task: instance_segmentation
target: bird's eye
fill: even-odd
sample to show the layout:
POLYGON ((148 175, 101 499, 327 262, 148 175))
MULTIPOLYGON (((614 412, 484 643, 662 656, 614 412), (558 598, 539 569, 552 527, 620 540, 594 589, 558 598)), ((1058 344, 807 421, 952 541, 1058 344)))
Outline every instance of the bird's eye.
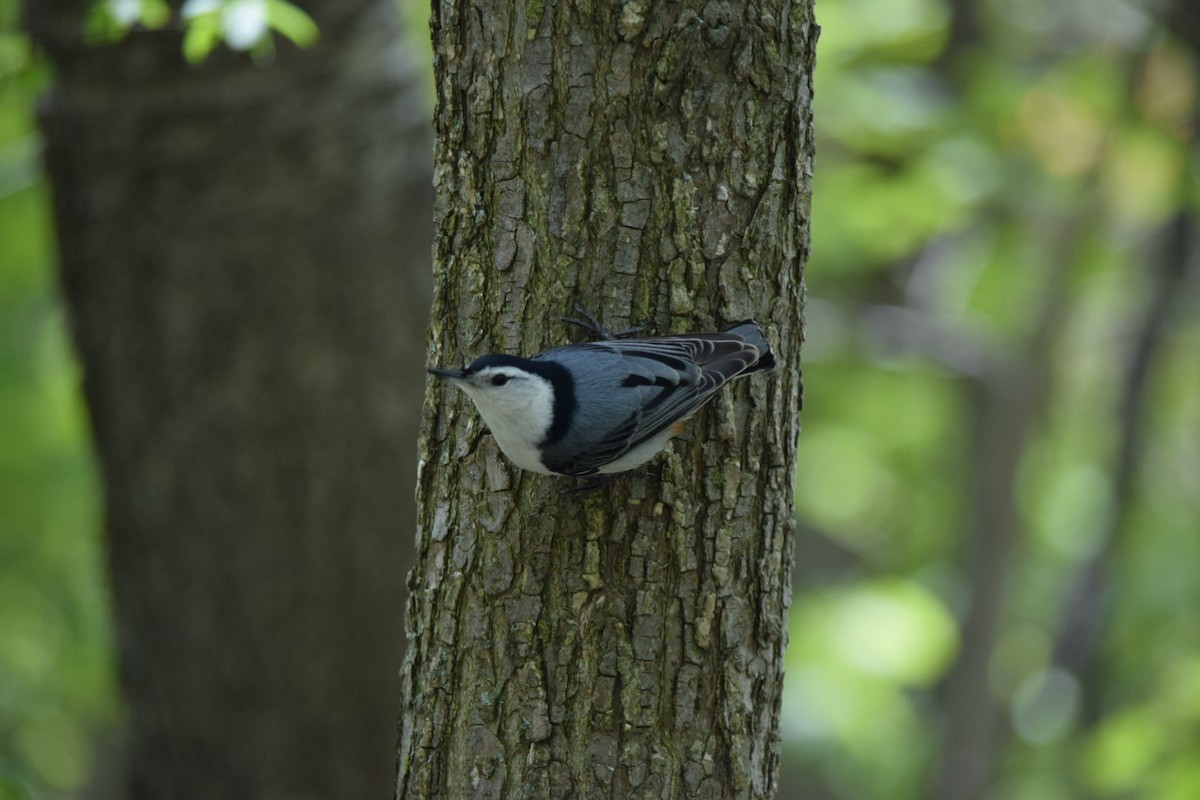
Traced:
POLYGON ((508 382, 509 378, 507 375, 500 374, 494 376, 491 380, 492 385, 497 386, 502 386, 508 382))

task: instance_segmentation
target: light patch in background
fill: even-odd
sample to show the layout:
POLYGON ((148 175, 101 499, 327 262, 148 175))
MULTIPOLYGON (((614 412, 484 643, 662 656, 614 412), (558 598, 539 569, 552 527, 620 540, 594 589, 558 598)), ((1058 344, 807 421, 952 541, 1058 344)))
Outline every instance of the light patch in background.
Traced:
POLYGON ((264 38, 268 30, 268 14, 266 0, 234 0, 224 7, 221 16, 222 29, 227 45, 236 50, 248 50, 264 38))
POLYGON ((922 766, 931 755, 932 740, 923 734, 919 696, 911 689, 934 684, 944 673, 958 645, 955 621, 940 599, 915 581, 894 580, 876 582, 798 597, 790 621, 781 721, 785 743, 834 768, 827 777, 839 786, 844 796, 865 799, 903 796, 910 787, 921 783, 922 766), (830 761, 823 754, 837 752, 839 757, 830 761))
POLYGON ((1108 528, 1113 509, 1112 487, 1108 477, 1096 464, 1081 462, 1070 467, 1051 471, 1044 487, 1040 487, 1034 502, 1033 525, 1040 538, 1062 557, 1072 561, 1079 561, 1091 555, 1102 542, 1101 537, 1108 528))
MULTIPOLYGON (((931 685, 943 675, 959 644, 955 620, 941 600, 915 581, 888 580, 802 596, 792 610, 788 656, 789 682, 798 693, 823 697, 815 711, 827 717, 824 722, 810 717, 803 727, 813 730, 825 729, 852 714, 848 707, 858 705, 863 696, 856 691, 839 694, 833 685, 812 693, 813 686, 831 679, 818 677, 827 669, 840 676, 856 675, 895 688, 931 685)), ((797 713, 806 716, 812 709, 797 708, 797 713)))
POLYGON ((891 487, 891 477, 883 467, 879 442, 861 429, 828 425, 805 434, 800 443, 801 454, 797 471, 797 487, 798 504, 820 524, 838 527, 861 518, 875 505, 885 501, 891 487))
POLYGON ((107 6, 109 11, 115 19, 121 24, 126 26, 130 26, 139 21, 142 15, 143 4, 142 0, 108 0, 107 6))
POLYGON ((861 671, 902 685, 927 685, 941 675, 957 646, 957 631, 955 621, 937 598, 916 583, 897 580, 847 592, 833 604, 828 624, 829 641, 839 658, 861 671))
POLYGON ((1080 690, 1077 678, 1065 669, 1050 667, 1030 674, 1017 686, 1010 703, 1010 713, 1014 730, 1023 741, 1038 746, 1053 744, 1069 733, 1078 713, 1080 697, 1080 690))

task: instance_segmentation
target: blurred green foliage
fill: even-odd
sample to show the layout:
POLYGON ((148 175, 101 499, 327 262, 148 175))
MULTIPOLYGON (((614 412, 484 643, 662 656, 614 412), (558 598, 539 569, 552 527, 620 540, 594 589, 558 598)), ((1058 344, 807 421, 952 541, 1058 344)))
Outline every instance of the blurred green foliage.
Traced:
POLYGON ((1200 344, 1195 247, 1197 54, 1132 2, 1003 3, 985 0, 822 0, 815 98, 817 136, 804 423, 796 481, 801 533, 784 705, 785 797, 934 798, 957 719, 993 713, 996 734, 982 758, 991 763, 988 798, 1200 797, 1200 376, 1200 344), (956 708, 945 686, 967 644, 959 630, 984 587, 972 585, 971 557, 986 559, 995 543, 979 535, 977 481, 1001 468, 1004 442, 1019 446, 1008 558, 997 552, 1002 611, 995 636, 984 642, 987 695, 956 708), (1168 243, 1175 223, 1189 226, 1191 251, 1173 253, 1168 243), (983 413, 1002 444, 979 437, 983 413), (1139 368, 1147 375, 1141 405, 1136 404, 1139 368), (1173 273, 1165 259, 1188 259, 1173 273))
POLYGON ((7 800, 79 789, 90 776, 93 740, 117 719, 108 602, 102 569, 101 528, 97 479, 88 440, 89 432, 55 283, 53 236, 47 188, 40 175, 34 115, 36 97, 48 81, 45 68, 16 29, 17 4, 7 0, 0 4, 0 798, 7 800))
MULTIPOLYGON (((783 718, 785 749, 783 798, 932 798, 956 718, 996 713, 987 797, 1027 800, 1086 797, 1188 800, 1200 796, 1200 337, 1195 268, 1186 280, 1165 270, 1172 227, 1196 209, 1196 54, 1133 4, 1116 0, 821 0, 816 100, 817 141, 804 426, 796 484, 800 527, 783 718), (969 565, 994 544, 980 536, 979 480, 1004 464, 995 442, 1016 446, 1010 556, 995 560, 1005 595, 995 636, 985 640, 986 694, 955 705, 945 685, 964 655, 963 621, 981 598, 969 565)), ((0 799, 77 794, 93 770, 91 747, 119 722, 104 578, 98 483, 54 275, 49 197, 39 172, 33 113, 47 70, 16 29, 17 0, 0 0, 0 799)), ((415 43, 425 38, 426 4, 408 3, 404 12, 415 43)))
POLYGON ((86 30, 88 40, 96 45, 118 41, 136 30, 158 30, 170 25, 181 25, 186 29, 182 42, 182 53, 190 63, 203 62, 221 43, 234 50, 248 51, 259 64, 268 64, 275 56, 275 43, 272 33, 277 33, 301 47, 311 46, 320 37, 317 25, 305 11, 287 0, 185 0, 180 4, 178 18, 167 0, 95 0, 87 19, 86 30))

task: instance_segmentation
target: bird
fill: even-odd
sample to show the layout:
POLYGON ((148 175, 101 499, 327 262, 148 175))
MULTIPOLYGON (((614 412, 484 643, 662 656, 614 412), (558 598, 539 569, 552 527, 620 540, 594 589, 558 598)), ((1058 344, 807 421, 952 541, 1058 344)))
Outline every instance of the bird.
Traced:
POLYGON ((575 310, 587 320, 559 317, 596 335, 598 340, 556 347, 529 357, 501 354, 482 355, 460 370, 429 366, 426 371, 462 390, 472 400, 503 454, 519 468, 539 474, 571 477, 610 476, 636 469, 660 453, 683 428, 683 423, 733 378, 772 369, 776 359, 759 325, 749 318, 721 332, 677 334, 643 338, 625 338, 641 329, 612 334, 577 305, 575 310))

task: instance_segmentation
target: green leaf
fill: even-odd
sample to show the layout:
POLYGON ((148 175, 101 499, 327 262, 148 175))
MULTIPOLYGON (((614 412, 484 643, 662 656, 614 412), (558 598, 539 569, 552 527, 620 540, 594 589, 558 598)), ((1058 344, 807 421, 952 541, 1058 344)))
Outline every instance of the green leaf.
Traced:
POLYGON ((107 3, 97 3, 90 8, 86 16, 84 24, 84 38, 86 43, 92 45, 114 43, 124 38, 129 33, 129 28, 120 22, 111 12, 107 3))
POLYGON ((170 21, 172 12, 170 7, 165 0, 142 0, 139 22, 148 29, 156 30, 162 28, 170 21))
POLYGON ((221 36, 219 20, 217 14, 208 14, 195 18, 189 26, 182 45, 183 53, 187 61, 194 64, 202 61, 208 56, 221 40, 221 36))
POLYGON ((298 46, 305 47, 311 46, 319 38, 319 28, 310 16, 298 7, 285 0, 269 0, 268 5, 268 20, 271 27, 289 39, 298 46))

